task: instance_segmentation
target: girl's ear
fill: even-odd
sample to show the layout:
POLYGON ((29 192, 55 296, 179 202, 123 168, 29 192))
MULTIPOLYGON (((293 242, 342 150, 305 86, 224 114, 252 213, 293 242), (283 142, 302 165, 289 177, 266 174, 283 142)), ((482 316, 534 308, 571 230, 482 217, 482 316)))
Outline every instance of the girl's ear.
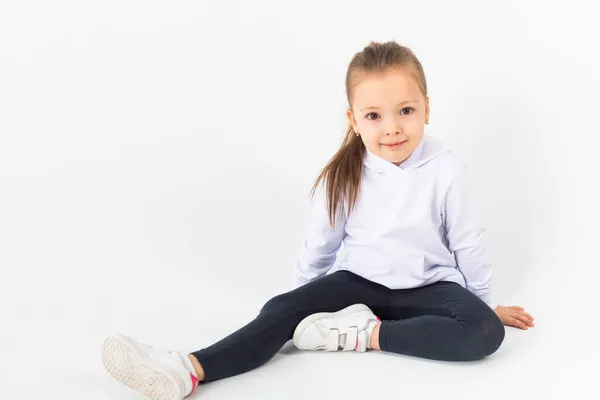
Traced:
POLYGON ((425 124, 428 124, 429 122, 430 107, 429 102, 429 98, 427 95, 425 98, 426 111, 425 109, 425 124))
POLYGON ((356 122, 356 121, 352 112, 350 108, 346 111, 346 115, 350 125, 353 127, 355 132, 358 132, 358 128, 356 122))

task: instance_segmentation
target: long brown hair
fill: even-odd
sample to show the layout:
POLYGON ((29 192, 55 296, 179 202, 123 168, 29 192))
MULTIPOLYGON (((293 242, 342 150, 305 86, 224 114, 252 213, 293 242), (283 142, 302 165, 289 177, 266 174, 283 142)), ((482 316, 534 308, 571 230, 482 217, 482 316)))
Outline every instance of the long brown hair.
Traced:
MULTIPOLYGON (((324 186, 330 225, 334 227, 336 216, 343 210, 344 201, 348 203, 348 216, 352 211, 358 199, 363 161, 366 150, 361 138, 357 135, 350 123, 349 123, 340 148, 321 171, 315 181, 311 190, 311 197, 313 197, 321 181, 325 182, 324 186)), ((412 66, 417 72, 419 85, 423 95, 427 97, 427 85, 422 65, 415 55, 409 48, 392 41, 382 43, 372 41, 361 51, 354 55, 350 62, 347 70, 345 84, 348 103, 350 108, 352 107, 352 92, 357 80, 362 73, 380 73, 395 68, 407 66, 412 66)))

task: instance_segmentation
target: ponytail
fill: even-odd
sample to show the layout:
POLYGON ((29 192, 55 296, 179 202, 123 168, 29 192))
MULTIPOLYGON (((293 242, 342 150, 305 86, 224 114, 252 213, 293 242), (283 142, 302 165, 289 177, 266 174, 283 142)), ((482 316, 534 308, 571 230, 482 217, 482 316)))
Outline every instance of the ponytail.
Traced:
POLYGON ((347 215, 349 216, 355 205, 359 195, 361 172, 362 174, 363 159, 366 149, 360 137, 355 132, 351 125, 349 125, 340 148, 321 171, 316 179, 311 191, 311 195, 313 198, 320 183, 323 183, 330 225, 331 227, 335 226, 336 217, 340 217, 344 209, 344 203, 348 204, 348 210, 347 215))

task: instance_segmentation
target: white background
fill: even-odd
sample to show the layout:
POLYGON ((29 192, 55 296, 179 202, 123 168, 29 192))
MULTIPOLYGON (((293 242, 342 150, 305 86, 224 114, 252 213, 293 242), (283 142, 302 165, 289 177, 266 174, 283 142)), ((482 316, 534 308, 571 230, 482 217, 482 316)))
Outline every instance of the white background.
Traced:
POLYGON ((119 331, 146 343, 190 352, 209 345, 250 321, 269 298, 288 289, 293 264, 305 231, 310 186, 319 171, 337 149, 346 125, 344 79, 349 59, 372 40, 395 40, 412 48, 424 65, 430 89, 432 112, 426 133, 438 138, 466 160, 485 217, 494 264, 494 297, 500 304, 524 306, 536 319, 536 327, 525 332, 509 327, 504 344, 493 356, 473 363, 444 363, 382 353, 301 353, 287 347, 265 366, 243 375, 203 386, 198 399, 434 398, 477 399, 598 399, 598 277, 599 128, 600 58, 596 41, 600 34, 594 2, 504 1, 500 2, 316 1, 118 1, 3 1, 0 6, 0 374, 0 399, 134 399, 139 397, 109 377, 100 363, 100 345, 107 334, 119 331))

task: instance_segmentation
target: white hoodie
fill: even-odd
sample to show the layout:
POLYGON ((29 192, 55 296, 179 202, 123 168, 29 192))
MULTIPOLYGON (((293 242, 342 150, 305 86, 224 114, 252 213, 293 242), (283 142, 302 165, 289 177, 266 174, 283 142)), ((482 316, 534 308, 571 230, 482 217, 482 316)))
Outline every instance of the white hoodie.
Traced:
POLYGON ((480 298, 493 309, 496 305, 491 298, 491 268, 484 242, 484 230, 478 208, 470 191, 465 165, 436 138, 426 135, 411 156, 398 167, 367 150, 365 155, 358 200, 349 219, 346 206, 341 222, 337 221, 334 228, 330 228, 323 187, 319 185, 311 210, 307 234, 298 256, 294 275, 296 287, 338 270, 346 270, 392 289, 414 288, 440 281, 452 281, 458 283, 480 298), (345 257, 333 268, 342 243, 344 247, 345 257))

